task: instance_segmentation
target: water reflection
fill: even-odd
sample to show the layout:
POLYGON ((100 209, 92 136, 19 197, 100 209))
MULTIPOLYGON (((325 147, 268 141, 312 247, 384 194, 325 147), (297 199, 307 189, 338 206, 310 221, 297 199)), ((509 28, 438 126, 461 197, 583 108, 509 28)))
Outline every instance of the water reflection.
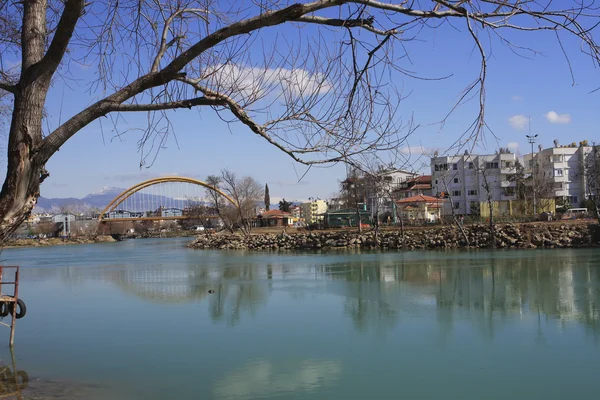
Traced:
POLYGON ((267 360, 258 360, 249 363, 240 368, 233 371, 215 383, 214 394, 216 398, 232 400, 281 395, 292 393, 315 391, 323 387, 332 385, 342 374, 342 364, 337 361, 309 360, 292 363, 279 363, 275 365, 267 360))
POLYGON ((156 303, 195 302, 206 304, 213 321, 235 326, 246 316, 250 318, 256 315, 275 293, 288 293, 293 300, 301 301, 307 294, 325 294, 343 297, 341 312, 347 316, 357 331, 377 330, 388 331, 400 323, 405 314, 422 315, 435 307, 440 328, 451 330, 455 317, 467 318, 491 337, 498 319, 530 314, 563 322, 575 321, 584 325, 595 335, 599 333, 600 311, 600 260, 594 251, 554 251, 384 253, 380 254, 290 255, 229 256, 225 253, 209 253, 208 257, 219 257, 217 261, 202 263, 202 258, 191 259, 189 263, 143 265, 134 263, 107 265, 97 268, 31 269, 28 274, 60 274, 64 280, 76 285, 87 279, 102 280, 116 285, 126 293, 156 303))
POLYGON ((0 364, 0 398, 8 398, 23 399, 22 391, 28 387, 29 383, 29 377, 26 371, 17 369, 16 362, 16 358, 13 351, 11 350, 11 365, 4 365, 0 364))

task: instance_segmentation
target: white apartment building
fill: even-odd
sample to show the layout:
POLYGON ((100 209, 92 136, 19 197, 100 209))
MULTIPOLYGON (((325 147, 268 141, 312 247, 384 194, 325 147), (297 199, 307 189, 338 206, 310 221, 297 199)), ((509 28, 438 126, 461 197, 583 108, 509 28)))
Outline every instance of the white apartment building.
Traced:
POLYGON ((302 203, 302 209, 304 217, 306 224, 310 225, 318 222, 323 219, 319 214, 323 214, 328 211, 328 206, 326 201, 320 199, 316 199, 306 203, 302 203))
POLYGON ((541 149, 536 153, 530 153, 524 156, 524 165, 527 173, 531 175, 532 157, 535 162, 535 175, 536 187, 540 188, 544 186, 548 186, 554 198, 563 198, 574 207, 578 207, 581 202, 587 198, 584 165, 585 158, 592 149, 592 147, 587 145, 587 141, 580 142, 579 145, 573 143, 569 145, 560 146, 556 140, 553 148, 541 149))
MULTIPOLYGON (((516 183, 511 177, 516 173, 516 155, 505 150, 496 154, 486 155, 470 155, 466 151, 464 155, 435 157, 431 159, 432 183, 432 195, 436 196, 446 192, 452 203, 447 205, 454 208, 455 214, 462 215, 472 214, 472 208, 480 209, 480 203, 487 201, 488 191, 485 186, 489 187, 492 201, 499 202, 501 213, 503 209, 503 204, 511 200, 517 200, 515 191, 516 183)), ((444 214, 448 215, 451 211, 445 209, 444 214)))

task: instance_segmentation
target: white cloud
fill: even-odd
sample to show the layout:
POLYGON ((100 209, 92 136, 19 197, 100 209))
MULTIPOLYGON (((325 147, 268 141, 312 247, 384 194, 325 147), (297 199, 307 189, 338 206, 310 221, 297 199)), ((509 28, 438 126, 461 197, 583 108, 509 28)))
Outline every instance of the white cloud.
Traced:
POLYGON ((508 120, 509 124, 515 129, 519 130, 523 130, 527 125, 528 121, 527 117, 523 115, 514 115, 516 116, 511 116, 508 120))
POLYGON ((429 155, 433 152, 432 149, 421 146, 406 146, 399 151, 403 154, 416 156, 423 155, 429 155))
POLYGON ((553 111, 549 111, 548 113, 544 114, 544 115, 549 122, 553 124, 567 124, 571 122, 571 118, 570 114, 558 114, 557 112, 553 111))
POLYGON ((512 100, 516 102, 522 101, 524 99, 521 96, 515 95, 511 97, 512 100))
POLYGON ((283 93, 287 96, 310 96, 316 94, 324 94, 331 90, 331 85, 323 74, 311 72, 300 68, 296 69, 248 67, 235 64, 222 64, 209 67, 204 71, 202 82, 209 87, 231 96, 238 101, 247 101, 251 102, 272 93, 276 95, 283 93))
POLYGON ((519 143, 517 142, 508 142, 506 147, 512 151, 516 151, 519 147, 519 143))

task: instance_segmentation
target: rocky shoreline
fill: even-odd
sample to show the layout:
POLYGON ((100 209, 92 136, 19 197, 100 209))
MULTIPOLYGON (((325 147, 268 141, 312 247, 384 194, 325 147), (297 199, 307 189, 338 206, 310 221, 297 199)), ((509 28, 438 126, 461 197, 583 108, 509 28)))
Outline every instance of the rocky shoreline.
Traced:
MULTIPOLYGON (((253 235, 248 237, 232 234, 200 235, 188 247, 198 249, 240 249, 270 251, 349 249, 381 250, 453 249, 467 249, 490 248, 492 243, 489 227, 485 225, 470 225, 463 227, 468 239, 468 243, 458 228, 454 226, 446 226, 405 230, 404 238, 399 230, 380 232, 376 241, 374 231, 360 233, 347 231, 309 232, 305 233, 253 235)), ((600 226, 594 223, 564 224, 505 224, 496 226, 496 248, 575 248, 600 247, 600 226)))
POLYGON ((103 243, 107 243, 116 242, 116 239, 109 235, 100 235, 93 237, 74 237, 66 239, 58 238, 34 239, 20 239, 8 240, 2 247, 6 248, 27 247, 36 247, 60 245, 82 244, 103 243))

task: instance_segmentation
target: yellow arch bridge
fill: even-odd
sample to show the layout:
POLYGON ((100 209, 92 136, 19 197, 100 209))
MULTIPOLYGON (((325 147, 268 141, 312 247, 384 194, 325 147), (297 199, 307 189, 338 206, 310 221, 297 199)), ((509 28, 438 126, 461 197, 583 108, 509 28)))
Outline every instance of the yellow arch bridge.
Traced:
POLYGON ((233 205, 237 206, 236 201, 219 189, 204 182, 196 179, 177 176, 168 176, 147 180, 139 183, 122 192, 111 201, 98 216, 98 222, 117 222, 151 220, 180 220, 192 217, 189 211, 202 204, 202 200, 207 189, 223 197, 233 205))

